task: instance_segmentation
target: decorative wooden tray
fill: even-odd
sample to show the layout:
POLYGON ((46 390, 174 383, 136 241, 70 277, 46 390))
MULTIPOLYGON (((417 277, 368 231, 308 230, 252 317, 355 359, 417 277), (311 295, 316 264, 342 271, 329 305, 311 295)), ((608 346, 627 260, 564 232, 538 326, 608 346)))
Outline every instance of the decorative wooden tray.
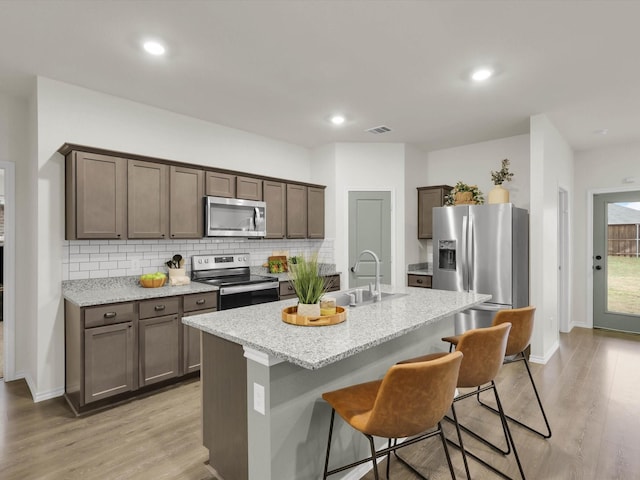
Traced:
POLYGON ((288 307, 282 310, 282 320, 286 323, 302 326, 325 326, 338 324, 346 320, 347 313, 344 307, 336 306, 336 314, 316 317, 300 316, 297 315, 297 306, 291 306, 293 307, 288 307))

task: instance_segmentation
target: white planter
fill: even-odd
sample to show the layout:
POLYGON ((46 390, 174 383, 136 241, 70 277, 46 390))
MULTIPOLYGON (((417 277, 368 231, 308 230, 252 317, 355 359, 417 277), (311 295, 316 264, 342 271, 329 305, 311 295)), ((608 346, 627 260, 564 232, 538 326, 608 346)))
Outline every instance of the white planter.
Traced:
POLYGON ((297 307, 297 315, 302 316, 314 317, 318 317, 321 315, 320 308, 320 303, 312 304, 305 304, 299 303, 297 307))
POLYGON ((488 204, 492 204, 509 203, 509 191, 500 185, 495 185, 493 189, 488 193, 488 204))

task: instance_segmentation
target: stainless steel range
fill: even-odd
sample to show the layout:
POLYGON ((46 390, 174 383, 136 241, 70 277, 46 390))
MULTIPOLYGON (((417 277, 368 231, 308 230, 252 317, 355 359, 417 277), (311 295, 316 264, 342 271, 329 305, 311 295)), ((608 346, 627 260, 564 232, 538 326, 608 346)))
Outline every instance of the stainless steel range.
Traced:
POLYGON ((219 290, 218 310, 224 310, 279 300, 279 280, 274 277, 250 274, 250 256, 247 252, 243 254, 215 255, 192 255, 192 280, 218 286, 219 290))

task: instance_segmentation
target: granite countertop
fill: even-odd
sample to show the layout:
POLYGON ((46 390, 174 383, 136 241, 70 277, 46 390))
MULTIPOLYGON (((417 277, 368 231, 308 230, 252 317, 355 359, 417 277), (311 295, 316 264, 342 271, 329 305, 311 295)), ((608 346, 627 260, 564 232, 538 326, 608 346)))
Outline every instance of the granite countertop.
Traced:
POLYGON ((131 276, 127 277, 117 277, 94 279, 72 280, 62 282, 62 292, 65 299, 81 307, 147 299, 205 292, 217 291, 219 287, 197 282, 192 282, 188 285, 178 286, 165 286, 157 288, 145 288, 140 286, 138 282, 138 276, 131 276))
POLYGON ((433 275, 433 271, 431 270, 413 270, 407 272, 408 274, 413 275, 431 276, 433 275))
POLYGON ((336 325, 320 327, 308 327, 291 325, 281 321, 281 311, 286 307, 295 305, 298 300, 292 299, 183 318, 183 323, 206 332, 311 370, 318 369, 437 321, 490 299, 491 295, 447 291, 410 287, 398 287, 382 286, 383 292, 406 294, 382 302, 347 308, 347 318, 345 322, 336 325))
MULTIPOLYGON (((289 277, 287 272, 281 273, 270 273, 267 267, 259 266, 260 267, 255 266, 250 268, 252 274, 258 275, 262 275, 276 277, 280 281, 288 281, 289 277)), ((338 271, 337 273, 335 264, 319 264, 319 272, 321 276, 325 276, 341 274, 338 271)))

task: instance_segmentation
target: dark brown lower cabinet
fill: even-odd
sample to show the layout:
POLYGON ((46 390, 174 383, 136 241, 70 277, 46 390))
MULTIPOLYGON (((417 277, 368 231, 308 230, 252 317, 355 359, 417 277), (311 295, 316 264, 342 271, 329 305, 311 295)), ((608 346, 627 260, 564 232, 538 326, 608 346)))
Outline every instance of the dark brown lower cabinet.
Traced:
POLYGON ((139 320, 139 344, 138 348, 140 372, 139 381, 141 387, 179 376, 179 358, 179 314, 165 316, 139 320))
POLYGON ((217 308, 217 292, 205 292, 195 294, 85 307, 80 307, 65 300, 65 397, 75 413, 81 413, 105 406, 134 396, 139 389, 149 386, 145 391, 177 381, 185 375, 195 376, 200 368, 200 331, 182 324, 181 320, 183 316, 214 312, 217 308))
POLYGON ((84 333, 84 404, 134 390, 135 332, 132 321, 118 324, 86 329, 84 333))

